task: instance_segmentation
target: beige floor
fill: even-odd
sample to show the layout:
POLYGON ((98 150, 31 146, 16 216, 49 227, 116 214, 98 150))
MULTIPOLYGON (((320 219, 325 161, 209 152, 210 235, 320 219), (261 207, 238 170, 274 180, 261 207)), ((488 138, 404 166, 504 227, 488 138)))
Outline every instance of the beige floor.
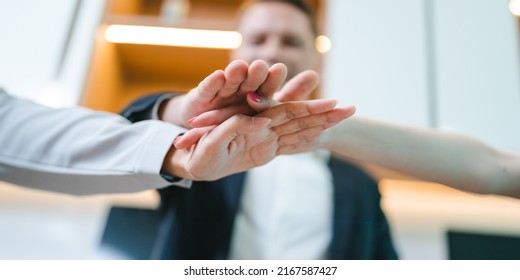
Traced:
MULTIPOLYGON (((100 259, 113 257, 97 250, 108 210, 111 205, 131 206, 145 208, 154 208, 159 203, 155 191, 124 195, 76 197, 33 190, 0 183, 0 249, 0 259, 100 259)), ((383 197, 382 205, 392 226, 396 246, 402 259, 447 259, 446 230, 450 229, 508 235, 520 237, 520 200, 494 196, 483 196, 464 193, 439 185, 407 180, 382 180, 380 186, 383 197)))

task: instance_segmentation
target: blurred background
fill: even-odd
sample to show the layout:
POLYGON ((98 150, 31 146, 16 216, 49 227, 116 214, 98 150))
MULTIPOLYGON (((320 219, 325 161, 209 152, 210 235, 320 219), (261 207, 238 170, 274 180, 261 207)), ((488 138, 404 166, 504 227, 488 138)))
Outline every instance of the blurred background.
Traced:
MULTIPOLYGON (((344 105, 357 105, 357 115, 409 125, 461 132, 475 137, 499 149, 520 152, 520 19, 520 0, 313 0, 323 33, 330 40, 321 51, 326 56, 321 90, 327 97, 336 98, 344 105)), ((236 45, 234 15, 242 0, 20 0, 16 1, 0 0, 0 86, 12 93, 53 107, 84 106, 99 110, 117 112, 129 102, 142 94, 162 90, 185 91, 197 85, 205 76, 227 64, 229 49, 236 45), (137 35, 141 27, 166 27, 173 32, 178 28, 229 31, 208 42, 189 43, 137 35)), ((43 192, 0 183, 0 259, 89 259, 138 258, 145 254, 152 231, 142 233, 142 229, 155 221, 158 198, 154 191, 132 194, 79 197, 43 192), (142 241, 129 251, 118 251, 131 243, 132 236, 142 241)), ((502 197, 467 194, 441 185, 414 180, 375 166, 364 165, 380 182, 384 208, 390 221, 397 249, 402 259, 438 259, 477 258, 520 259, 520 201, 502 197)))

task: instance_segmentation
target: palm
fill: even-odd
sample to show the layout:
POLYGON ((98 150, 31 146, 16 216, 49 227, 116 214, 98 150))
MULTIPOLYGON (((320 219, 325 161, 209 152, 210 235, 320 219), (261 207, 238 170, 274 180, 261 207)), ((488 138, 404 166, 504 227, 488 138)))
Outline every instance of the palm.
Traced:
POLYGON ((176 148, 175 155, 181 157, 182 166, 187 174, 187 178, 198 180, 213 180, 267 163, 277 155, 306 151, 314 146, 313 142, 323 130, 329 127, 353 114, 353 108, 334 108, 337 103, 333 100, 315 100, 285 103, 269 109, 253 117, 242 115, 235 115, 217 126, 195 128, 189 131, 175 144, 176 148))
POLYGON ((270 120, 266 118, 256 118, 253 124, 251 122, 252 118, 242 115, 238 115, 231 118, 221 125, 209 131, 201 138, 199 142, 188 149, 181 150, 177 150, 176 153, 182 153, 185 160, 185 167, 191 178, 198 180, 202 179, 207 180, 215 180, 228 175, 246 170, 256 166, 262 165, 268 162, 276 156, 279 147, 276 140, 278 136, 272 129, 265 125, 270 120))

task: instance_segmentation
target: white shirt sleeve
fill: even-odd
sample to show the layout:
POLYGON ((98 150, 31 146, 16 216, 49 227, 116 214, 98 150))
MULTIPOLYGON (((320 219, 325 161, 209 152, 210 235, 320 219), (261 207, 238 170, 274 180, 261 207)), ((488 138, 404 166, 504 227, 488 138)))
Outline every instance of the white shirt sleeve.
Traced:
POLYGON ((171 145, 174 138, 186 129, 156 120, 145 121, 133 124, 118 115, 94 111, 82 108, 53 109, 11 96, 0 89, 0 180, 29 187, 78 195, 105 193, 118 193, 135 192, 153 188, 159 188, 174 184, 179 186, 190 187, 191 180, 182 180, 176 183, 169 183, 159 175, 163 160, 171 145))

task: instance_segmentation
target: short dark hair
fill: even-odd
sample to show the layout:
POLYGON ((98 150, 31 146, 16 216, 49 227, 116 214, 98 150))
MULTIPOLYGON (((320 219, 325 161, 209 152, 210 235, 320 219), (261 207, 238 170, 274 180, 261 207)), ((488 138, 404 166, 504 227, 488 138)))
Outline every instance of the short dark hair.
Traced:
POLYGON ((315 36, 318 36, 318 30, 315 10, 304 0, 245 0, 239 11, 239 19, 246 8, 254 4, 259 3, 270 3, 268 2, 288 4, 292 6, 303 12, 308 18, 311 26, 310 26, 312 31, 315 36))

